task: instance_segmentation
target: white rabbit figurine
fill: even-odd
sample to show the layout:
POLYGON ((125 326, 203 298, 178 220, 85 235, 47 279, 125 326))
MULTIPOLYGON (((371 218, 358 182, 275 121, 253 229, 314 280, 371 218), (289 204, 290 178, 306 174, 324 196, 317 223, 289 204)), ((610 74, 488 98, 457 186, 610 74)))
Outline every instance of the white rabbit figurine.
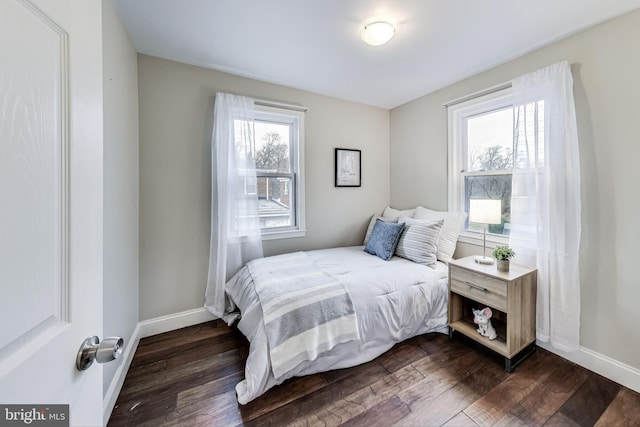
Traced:
POLYGON ((485 309, 479 310, 472 309, 474 316, 474 323, 478 325, 477 331, 483 336, 487 337, 491 340, 497 338, 497 334, 495 329, 492 325, 490 319, 492 316, 492 312, 490 308, 486 307, 485 309))

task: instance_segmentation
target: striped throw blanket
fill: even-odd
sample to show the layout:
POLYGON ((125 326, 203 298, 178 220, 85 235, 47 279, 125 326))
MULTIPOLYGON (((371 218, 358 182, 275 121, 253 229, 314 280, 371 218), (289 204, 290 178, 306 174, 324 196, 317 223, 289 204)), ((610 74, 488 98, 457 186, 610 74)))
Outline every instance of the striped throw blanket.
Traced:
POLYGON ((318 355, 331 349, 338 344, 359 339, 359 333, 356 316, 351 298, 343 284, 316 266, 304 252, 294 253, 252 260, 248 265, 248 269, 254 281, 255 290, 261 302, 273 373, 276 380, 302 362, 315 360, 318 355))

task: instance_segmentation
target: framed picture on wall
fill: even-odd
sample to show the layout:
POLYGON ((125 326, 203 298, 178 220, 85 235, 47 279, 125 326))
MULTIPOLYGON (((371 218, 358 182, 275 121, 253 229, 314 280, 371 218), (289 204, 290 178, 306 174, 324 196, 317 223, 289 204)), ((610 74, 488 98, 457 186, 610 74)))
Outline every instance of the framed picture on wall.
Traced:
POLYGON ((351 149, 335 148, 335 187, 361 187, 361 150, 351 149))

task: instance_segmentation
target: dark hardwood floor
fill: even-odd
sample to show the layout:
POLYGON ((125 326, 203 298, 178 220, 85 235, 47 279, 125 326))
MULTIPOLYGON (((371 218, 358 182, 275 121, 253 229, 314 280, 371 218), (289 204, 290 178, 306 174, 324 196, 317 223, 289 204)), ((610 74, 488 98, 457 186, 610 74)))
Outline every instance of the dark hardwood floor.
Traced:
POLYGON ((243 378, 244 364, 248 351, 248 343, 241 334, 218 320, 141 340, 108 426, 281 426, 285 425, 412 426, 640 426, 640 395, 628 389, 540 348, 510 374, 506 373, 500 360, 458 337, 451 340, 443 334, 427 334, 403 342, 375 360, 357 367, 291 379, 244 406, 237 404, 234 387, 243 378))

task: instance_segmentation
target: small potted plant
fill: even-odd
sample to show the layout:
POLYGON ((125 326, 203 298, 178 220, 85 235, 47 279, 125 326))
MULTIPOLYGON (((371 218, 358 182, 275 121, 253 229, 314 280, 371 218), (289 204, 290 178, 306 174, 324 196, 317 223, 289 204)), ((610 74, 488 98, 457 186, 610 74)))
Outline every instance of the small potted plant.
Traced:
POLYGON ((497 270, 504 272, 508 272, 509 270, 510 259, 515 256, 515 251, 507 246, 498 245, 493 250, 492 254, 497 260, 497 270))

